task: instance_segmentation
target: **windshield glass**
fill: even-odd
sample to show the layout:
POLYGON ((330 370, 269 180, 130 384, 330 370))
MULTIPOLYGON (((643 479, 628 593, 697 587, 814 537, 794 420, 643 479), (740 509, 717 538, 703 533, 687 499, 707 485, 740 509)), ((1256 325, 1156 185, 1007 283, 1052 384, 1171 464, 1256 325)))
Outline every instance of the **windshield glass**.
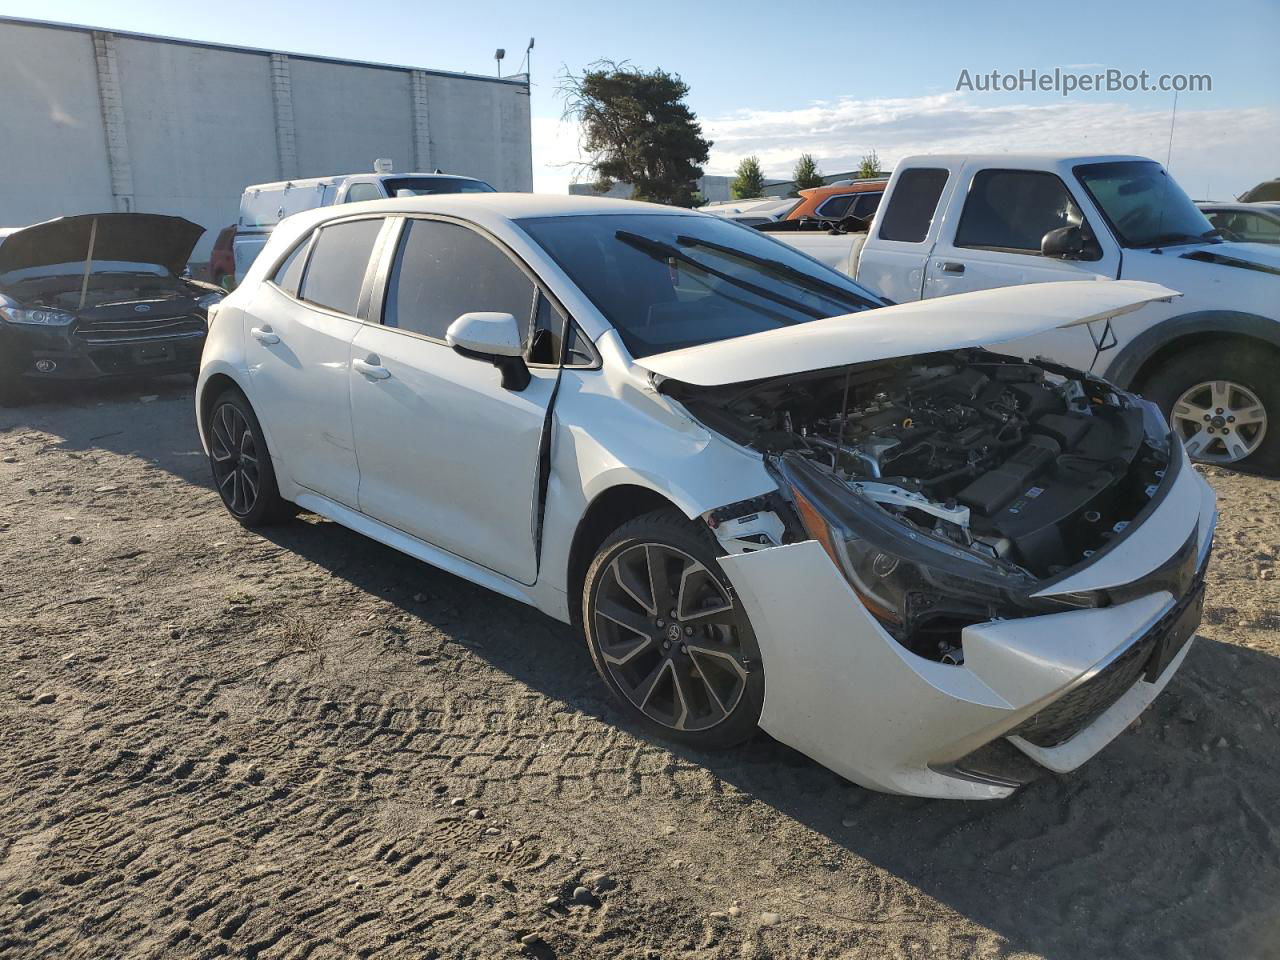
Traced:
POLYGON ((436 195, 441 194, 496 192, 494 188, 484 181, 462 178, 420 176, 385 180, 384 185, 389 197, 406 197, 436 195))
POLYGON ((516 222, 540 245, 616 328, 634 358, 881 306, 883 302, 848 278, 751 229, 719 218, 698 215, 622 214, 523 219, 516 222))
POLYGON ((1129 247, 1150 247, 1200 242, 1211 239, 1213 228, 1195 205, 1161 165, 1153 161, 1118 161, 1077 166, 1074 171, 1122 243, 1129 247))

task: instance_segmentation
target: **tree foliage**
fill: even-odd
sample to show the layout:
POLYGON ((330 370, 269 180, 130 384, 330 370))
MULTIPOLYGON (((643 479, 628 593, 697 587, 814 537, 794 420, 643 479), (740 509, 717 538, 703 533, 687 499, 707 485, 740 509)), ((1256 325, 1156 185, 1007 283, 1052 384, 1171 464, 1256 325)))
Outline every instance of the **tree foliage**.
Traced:
POLYGON ((824 182, 823 176, 819 170, 815 161, 811 154, 806 153, 801 155, 795 166, 793 173, 793 179, 795 183, 795 192, 806 189, 822 186, 824 182))
POLYGON ((731 192, 734 199, 748 199, 762 197, 764 188, 764 178, 760 165, 758 157, 753 155, 745 158, 740 162, 736 170, 736 176, 731 185, 731 192))
POLYGON ((701 177, 712 143, 702 137, 701 125, 684 100, 690 88, 678 76, 659 69, 645 71, 624 63, 602 60, 591 64, 579 75, 563 72, 559 88, 565 104, 564 117, 580 123, 580 149, 589 158, 583 165, 593 173, 596 189, 605 192, 617 181, 631 184, 633 199, 689 206, 695 201, 696 180, 701 177))
POLYGON ((857 178, 873 178, 881 176, 880 165, 880 161, 874 149, 862 157, 859 169, 857 173, 857 178))

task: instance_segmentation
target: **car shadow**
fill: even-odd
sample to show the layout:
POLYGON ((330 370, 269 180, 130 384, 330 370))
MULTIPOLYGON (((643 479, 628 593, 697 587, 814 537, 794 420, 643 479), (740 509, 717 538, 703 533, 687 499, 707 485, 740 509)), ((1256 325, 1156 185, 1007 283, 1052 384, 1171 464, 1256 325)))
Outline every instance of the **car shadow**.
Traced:
MULTIPOLYGON (((880 794, 856 787, 806 757, 762 734, 731 752, 705 753, 654 741, 956 911, 1007 939, 1012 949, 1054 958, 1136 956, 1259 956, 1276 945, 1274 907, 1280 886, 1277 852, 1280 810, 1274 767, 1280 711, 1280 661, 1263 653, 1200 638, 1179 674, 1139 723, 1083 768, 1068 777, 1048 775, 1004 802, 933 801, 880 794), (1210 935, 1213 950, 1191 949, 1210 935)), ((615 707, 596 676, 584 645, 572 629, 516 602, 415 561, 328 521, 300 522, 265 531, 268 539, 450 635, 497 669, 574 709, 648 740, 652 737, 615 707)), ((839 871, 830 874, 832 892, 843 895, 839 871)), ((745 857, 751 846, 768 838, 743 838, 745 857)))

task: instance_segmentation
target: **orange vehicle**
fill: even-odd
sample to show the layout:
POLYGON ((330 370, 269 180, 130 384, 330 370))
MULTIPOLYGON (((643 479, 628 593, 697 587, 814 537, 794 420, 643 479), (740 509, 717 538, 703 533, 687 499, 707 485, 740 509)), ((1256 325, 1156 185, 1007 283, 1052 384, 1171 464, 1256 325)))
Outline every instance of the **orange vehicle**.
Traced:
POLYGON ((799 191, 801 199, 799 203, 787 213, 786 220, 816 219, 837 222, 848 216, 857 216, 869 222, 877 208, 888 182, 886 178, 850 180, 799 191))

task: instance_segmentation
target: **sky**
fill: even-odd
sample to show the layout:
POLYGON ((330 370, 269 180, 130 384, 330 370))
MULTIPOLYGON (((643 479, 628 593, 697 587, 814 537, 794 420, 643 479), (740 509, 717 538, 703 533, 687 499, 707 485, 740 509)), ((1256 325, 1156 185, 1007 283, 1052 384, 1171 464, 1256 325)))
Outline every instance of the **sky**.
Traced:
POLYGON ((104 5, 100 0, 41 0, 40 4, 0 1, 0 14, 290 51, 490 75, 495 72, 494 49, 505 47, 504 73, 517 72, 531 36, 532 143, 535 191, 563 193, 579 172, 576 127, 563 121, 557 78, 603 58, 678 73, 690 87, 689 102, 713 143, 707 174, 730 174, 744 155, 757 154, 768 177, 788 178, 800 153, 812 153, 825 173, 855 169, 864 153, 876 151, 885 169, 912 153, 1071 151, 1136 153, 1169 162, 1173 174, 1196 199, 1229 199, 1261 180, 1280 176, 1280 0, 1117 2, 905 2, 863 14, 853 4, 808 3, 801 8, 746 0, 706 7, 687 3, 572 5, 554 2, 473 2, 466 4, 382 0, 365 6, 331 0, 221 0, 215 5, 156 0, 104 5), (1173 92, 1072 92, 956 90, 960 77, 1056 68, 1075 73, 1208 74, 1213 89, 1179 93, 1170 147, 1173 92))

